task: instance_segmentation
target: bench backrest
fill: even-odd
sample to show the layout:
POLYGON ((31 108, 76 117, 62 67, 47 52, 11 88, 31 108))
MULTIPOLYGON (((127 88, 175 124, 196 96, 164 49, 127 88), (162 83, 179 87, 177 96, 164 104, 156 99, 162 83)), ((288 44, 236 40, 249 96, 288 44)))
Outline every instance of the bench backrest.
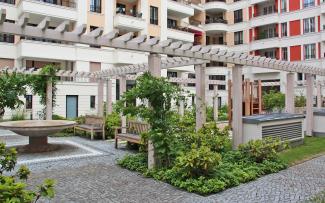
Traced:
POLYGON ((133 121, 128 121, 127 132, 129 133, 136 134, 140 134, 144 132, 147 132, 148 131, 150 127, 149 128, 149 124, 143 122, 133 121))
POLYGON ((96 116, 92 115, 86 115, 85 118, 85 124, 87 125, 102 126, 103 126, 104 122, 104 121, 103 117, 96 116))

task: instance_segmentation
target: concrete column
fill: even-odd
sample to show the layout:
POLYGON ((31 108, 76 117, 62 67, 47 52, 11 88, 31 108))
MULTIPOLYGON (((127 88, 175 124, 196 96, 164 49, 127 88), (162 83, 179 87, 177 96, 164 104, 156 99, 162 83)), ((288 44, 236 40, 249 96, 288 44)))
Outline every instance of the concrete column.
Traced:
POLYGON ((294 90, 294 73, 287 73, 286 78, 286 84, 285 101, 285 111, 288 113, 294 113, 295 111, 295 105, 294 101, 295 97, 294 90))
POLYGON ((313 126, 313 92, 314 76, 311 74, 306 74, 306 86, 307 84, 306 91, 306 135, 311 136, 312 136, 313 126))
POLYGON ((98 116, 104 116, 104 110, 103 112, 104 102, 103 98, 104 96, 104 81, 100 79, 98 82, 98 89, 97 100, 98 106, 97 110, 98 110, 97 112, 98 116))
POLYGON ((322 90, 321 83, 319 80, 317 83, 317 108, 322 108, 322 90))
POLYGON ((205 65, 195 65, 196 83, 196 128, 197 132, 200 128, 202 128, 204 124, 206 121, 206 113, 205 94, 205 65))
MULTIPOLYGON (((120 83, 119 89, 120 87, 120 98, 126 91, 126 76, 121 76, 119 80, 120 81, 119 85, 120 83)), ((126 116, 121 116, 121 117, 122 133, 126 133, 126 129, 125 128, 127 125, 126 120, 126 116)), ((126 105, 125 103, 124 105, 126 105)))
POLYGON ((106 109, 107 115, 112 113, 112 80, 108 79, 107 82, 106 97, 107 97, 106 100, 106 109))
POLYGON ((53 99, 52 90, 52 81, 50 80, 47 81, 46 94, 46 120, 52 120, 53 105, 52 104, 53 99))
POLYGON ((242 103, 243 105, 242 80, 242 66, 240 65, 235 65, 232 69, 232 84, 233 90, 232 92, 233 108, 232 131, 233 135, 232 134, 233 149, 237 149, 239 145, 243 143, 244 140, 242 130, 243 132, 242 116, 243 110, 242 103))
POLYGON ((218 121, 218 85, 214 85, 214 89, 213 102, 213 111, 214 121, 218 121))
MULTIPOLYGON (((161 77, 161 56, 157 54, 151 54, 148 56, 148 60, 149 70, 150 74, 156 77, 161 77)), ((153 144, 151 140, 149 140, 148 143, 148 168, 151 169, 155 166, 154 155, 154 148, 153 144)))

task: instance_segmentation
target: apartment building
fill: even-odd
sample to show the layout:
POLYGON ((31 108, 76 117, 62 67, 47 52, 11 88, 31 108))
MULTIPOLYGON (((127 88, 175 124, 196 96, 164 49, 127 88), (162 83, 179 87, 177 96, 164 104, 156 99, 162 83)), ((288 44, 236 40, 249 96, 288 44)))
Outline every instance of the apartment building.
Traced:
MULTIPOLYGON (((46 15, 51 18, 50 29, 54 29, 64 21, 69 23, 69 29, 73 30, 78 25, 87 24, 87 33, 99 27, 104 27, 104 34, 117 29, 121 35, 131 31, 137 36, 158 37, 162 40, 170 39, 211 46, 215 48, 226 49, 290 61, 298 61, 319 66, 323 65, 324 47, 323 25, 325 10, 325 4, 319 0, 85 0, 0 0, 0 8, 7 9, 7 20, 17 22, 20 16, 28 14, 30 18, 29 25, 36 26, 46 15)), ((55 64, 66 70, 87 71, 91 72, 113 68, 117 68, 122 65, 143 63, 147 63, 147 55, 143 53, 109 48, 59 42, 0 34, 0 66, 40 68, 47 64, 55 64)), ((57 105, 54 110, 54 114, 70 117, 97 112, 97 82, 86 80, 63 81, 58 84, 57 99, 57 105)), ((265 82, 280 82, 277 88, 283 91, 285 82, 285 73, 253 67, 244 69, 244 77, 253 80, 260 79, 265 82)), ((231 74, 225 63, 207 63, 206 76, 207 80, 214 80, 227 81, 231 74)), ((164 77, 195 78, 193 66, 170 68, 161 72, 164 77)), ((33 118, 37 117, 41 108, 39 104, 37 95, 26 95, 26 108, 32 109, 33 118)), ((219 105, 225 104, 227 100, 227 85, 217 85, 219 105)), ((206 84, 207 105, 212 105, 214 85, 206 84)), ((113 99, 119 99, 119 80, 114 80, 112 89, 113 99)), ((194 92, 194 84, 187 84, 184 88, 194 92)), ((304 80, 304 75, 296 74, 297 81, 304 80)), ((128 88, 132 87, 134 81, 127 81, 128 88)))

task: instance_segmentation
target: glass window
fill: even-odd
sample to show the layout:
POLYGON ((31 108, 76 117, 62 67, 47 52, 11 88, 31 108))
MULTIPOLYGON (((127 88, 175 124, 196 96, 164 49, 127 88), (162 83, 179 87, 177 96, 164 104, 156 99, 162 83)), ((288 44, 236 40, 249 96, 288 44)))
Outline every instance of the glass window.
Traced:
POLYGON ((96 96, 90 96, 90 108, 95 108, 95 104, 96 96))
POLYGON ((25 103, 26 109, 32 109, 33 97, 32 95, 25 95, 25 99, 26 99, 25 103))
POLYGON ((220 80, 225 81, 226 80, 226 76, 224 75, 209 75, 209 80, 220 80))
POLYGON ((281 37, 286 37, 287 35, 287 22, 283 23, 281 23, 281 37))
POLYGON ((150 6, 150 24, 158 25, 158 8, 153 6, 150 6))
POLYGON ((316 32, 315 31, 315 19, 313 16, 312 18, 308 18, 303 20, 304 33, 316 32))
POLYGON ((286 12, 287 10, 287 0, 281 0, 281 12, 286 12))
POLYGON ((169 78, 173 77, 171 78, 177 78, 177 72, 173 72, 169 71, 167 73, 167 77, 169 78))
POLYGON ((167 19, 167 27, 170 28, 177 28, 177 20, 171 19, 167 19))
POLYGON ((117 3, 116 6, 116 13, 125 14, 126 14, 126 6, 123 4, 117 3))
POLYGON ((303 7, 305 8, 313 6, 315 6, 315 1, 313 0, 304 0, 303 3, 303 7))
POLYGON ((243 31, 238 31, 240 32, 235 32, 234 35, 234 44, 236 45, 243 44, 243 31))
POLYGON ((234 11, 234 23, 238 23, 243 21, 243 13, 241 8, 240 10, 238 10, 234 11))
POLYGON ((315 44, 306 44, 308 45, 304 45, 304 58, 307 59, 315 59, 316 57, 316 48, 315 44))
POLYGON ((281 51, 282 53, 282 60, 283 60, 287 61, 288 59, 288 51, 287 47, 282 47, 281 51))
POLYGON ((90 3, 90 11, 93 12, 101 13, 101 0, 91 0, 90 3))

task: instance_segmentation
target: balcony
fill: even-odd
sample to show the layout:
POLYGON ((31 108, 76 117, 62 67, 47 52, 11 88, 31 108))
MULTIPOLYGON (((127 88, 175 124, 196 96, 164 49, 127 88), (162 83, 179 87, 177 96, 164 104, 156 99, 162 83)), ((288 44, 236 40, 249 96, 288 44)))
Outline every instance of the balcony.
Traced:
POLYGON ((217 18, 213 18, 215 19, 210 19, 206 20, 205 25, 202 26, 205 31, 208 34, 213 34, 227 32, 228 30, 228 25, 226 20, 217 18))
POLYGON ((260 35, 255 37, 254 39, 255 40, 251 42, 251 49, 249 50, 256 50, 272 48, 279 47, 280 45, 279 38, 277 33, 271 34, 261 33, 260 35))
POLYGON ((188 42, 194 43, 194 34, 190 32, 187 31, 187 28, 175 27, 171 28, 168 28, 167 31, 167 38, 172 39, 188 42))
POLYGON ((77 21, 78 15, 76 7, 76 5, 74 1, 68 0, 70 1, 63 0, 59 1, 62 3, 58 4, 52 3, 55 1, 45 0, 40 1, 38 0, 21 0, 18 5, 18 16, 22 15, 24 13, 29 13, 33 15, 30 17, 43 16, 47 16, 59 19, 75 21, 77 21))
POLYGON ((193 9, 190 5, 190 1, 188 0, 168 0, 167 4, 168 14, 170 16, 178 17, 180 18, 184 18, 189 17, 194 15, 194 7, 193 9))
POLYGON ((225 0, 207 0, 205 4, 204 3, 204 8, 206 11, 207 12, 215 13, 216 12, 223 12, 228 10, 228 5, 227 5, 225 0))
POLYGON ((268 2, 268 0, 251 0, 250 4, 253 4, 251 5, 256 4, 268 2))
POLYGON ((146 25, 146 21, 143 19, 142 18, 142 13, 136 14, 134 16, 122 14, 123 13, 119 13, 114 16, 114 27, 120 29, 130 31, 140 31, 144 29, 146 25))
POLYGON ((214 49, 227 50, 228 48, 226 43, 222 44, 209 44, 207 45, 211 47, 211 49, 214 49))
POLYGON ((278 11, 275 11, 271 13, 258 13, 255 15, 254 13, 254 17, 251 20, 251 27, 257 27, 265 25, 274 24, 278 23, 280 21, 279 16, 277 12, 278 11))
POLYGON ((5 3, 15 5, 15 0, 0 0, 0 3, 5 3))

